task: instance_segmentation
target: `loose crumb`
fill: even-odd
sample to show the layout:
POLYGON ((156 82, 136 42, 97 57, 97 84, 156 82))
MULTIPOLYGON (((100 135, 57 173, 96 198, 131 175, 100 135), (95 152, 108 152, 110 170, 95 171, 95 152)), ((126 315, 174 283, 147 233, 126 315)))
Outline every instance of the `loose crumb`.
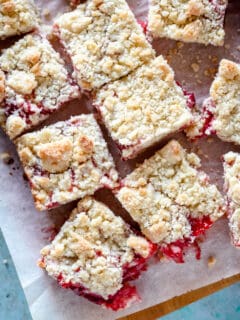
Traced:
POLYGON ((192 68, 194 72, 198 72, 200 68, 198 64, 197 63, 193 63, 192 65, 191 63, 191 68, 192 68))
POLYGON ((4 163, 8 165, 10 165, 14 163, 14 160, 8 152, 4 152, 0 154, 0 158, 2 161, 4 163))
POLYGON ((216 258, 214 256, 210 256, 208 259, 208 268, 213 268, 216 263, 216 258))

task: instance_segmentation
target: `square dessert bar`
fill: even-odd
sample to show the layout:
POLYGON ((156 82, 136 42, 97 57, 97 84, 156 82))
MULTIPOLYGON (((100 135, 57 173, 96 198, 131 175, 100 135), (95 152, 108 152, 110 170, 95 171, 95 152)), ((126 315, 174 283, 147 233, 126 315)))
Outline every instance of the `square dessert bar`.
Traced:
POLYGON ((62 104, 78 96, 79 92, 77 85, 74 85, 64 65, 64 62, 53 48, 45 37, 36 33, 27 35, 9 48, 4 50, 0 58, 0 126, 4 129, 12 140, 27 130, 38 124, 47 118, 52 113, 61 107, 62 104))
POLYGON ((155 252, 155 246, 144 238, 135 234, 125 222, 119 217, 115 216, 113 212, 103 204, 90 197, 87 197, 78 203, 77 207, 72 213, 68 221, 64 224, 52 243, 41 250, 42 258, 39 263, 40 267, 45 268, 49 275, 56 279, 62 287, 74 290, 75 293, 86 298, 95 303, 114 310, 122 309, 128 306, 134 301, 139 299, 136 289, 126 282, 138 278, 141 272, 146 270, 146 260, 155 252))
POLYGON ((177 256, 179 251, 174 248, 183 246, 184 241, 191 242, 199 235, 211 226, 214 221, 221 217, 224 213, 224 201, 220 193, 215 185, 209 183, 209 177, 203 172, 199 170, 200 164, 200 160, 196 154, 186 152, 177 141, 172 140, 152 157, 147 160, 124 179, 121 183, 120 189, 116 189, 116 194, 123 207, 127 210, 135 221, 139 223, 142 233, 154 243, 159 244, 163 250, 168 253, 172 250, 171 255, 181 259, 177 262, 182 262, 182 256, 177 256))
POLYGON ((0 0, 0 39, 2 40, 8 37, 17 35, 29 32, 34 30, 38 25, 39 20, 37 10, 32 0, 0 0))
POLYGON ((117 81, 108 84, 97 91, 93 103, 98 110, 105 125, 121 150, 123 159, 127 159, 135 157, 138 153, 170 134, 179 130, 190 124, 192 120, 192 116, 187 106, 187 100, 180 86, 175 83, 173 71, 161 55, 148 64, 139 68, 129 75, 117 81))
POLYGON ((208 109, 213 115, 213 119, 212 126, 219 138, 225 141, 232 142, 239 145, 240 143, 240 101, 239 97, 240 93, 240 64, 235 63, 229 60, 223 59, 220 63, 219 71, 212 85, 210 90, 211 100, 212 104, 210 104, 208 109))
POLYGON ((165 37, 186 42, 198 42, 206 45, 211 44, 217 46, 223 45, 225 33, 223 27, 225 13, 228 1, 226 0, 167 0, 150 0, 149 18, 149 31, 153 37, 165 37))
POLYGON ((77 80, 80 87, 84 90, 89 91, 100 87, 104 84, 122 77, 128 74, 135 69, 148 61, 154 56, 154 52, 151 46, 147 41, 141 27, 135 19, 133 14, 125 0, 87 0, 85 3, 81 4, 73 11, 62 15, 55 21, 54 32, 59 38, 67 53, 71 58, 77 80))
POLYGON ((224 171, 225 187, 227 194, 228 206, 229 212, 228 210, 229 223, 232 239, 233 244, 238 247, 240 247, 240 153, 230 152, 224 155, 224 171))
POLYGON ((23 165, 26 174, 30 182, 31 189, 37 209, 41 211, 46 209, 50 209, 94 193, 98 189, 104 186, 110 188, 115 187, 118 179, 118 175, 115 169, 113 160, 108 151, 106 143, 96 121, 92 115, 83 115, 73 117, 69 120, 56 123, 41 130, 26 134, 16 140, 19 155, 23 165))

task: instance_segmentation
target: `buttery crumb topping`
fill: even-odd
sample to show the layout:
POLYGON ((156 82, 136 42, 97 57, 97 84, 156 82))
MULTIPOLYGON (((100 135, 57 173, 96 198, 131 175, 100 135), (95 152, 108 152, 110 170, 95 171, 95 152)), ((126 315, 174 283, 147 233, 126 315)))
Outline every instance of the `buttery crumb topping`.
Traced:
POLYGON ((44 120, 64 103, 78 96, 79 92, 77 86, 72 84, 72 81, 68 74, 63 61, 44 36, 35 33, 27 35, 9 48, 4 50, 0 58, 0 124, 12 140, 16 137, 44 120))
POLYGON ((138 67, 147 62, 154 56, 154 52, 151 46, 147 41, 141 28, 136 21, 133 14, 125 0, 89 0, 81 4, 75 10, 62 15, 55 21, 54 32, 60 39, 67 52, 71 58, 75 71, 75 75, 81 88, 85 90, 90 90, 101 87, 104 84, 117 79, 126 75, 138 67))
POLYGON ((236 246, 240 246, 240 154, 234 152, 230 152, 224 155, 224 170, 225 188, 227 192, 228 201, 229 205, 229 225, 232 237, 233 244, 236 246))
POLYGON ((206 45, 210 44, 218 46, 223 45, 225 33, 223 27, 225 12, 228 1, 226 0, 212 0, 214 1, 205 0, 150 0, 149 18, 149 32, 155 37, 165 37, 186 42, 195 42, 202 43, 206 45))
POLYGON ((209 178, 205 173, 199 170, 200 164, 200 160, 196 154, 186 152, 177 141, 173 140, 149 159, 148 159, 123 180, 121 189, 117 193, 117 197, 123 206, 130 214, 135 221, 139 223, 142 231, 149 239, 155 243, 171 243, 191 236, 191 229, 190 218, 202 218, 208 215, 213 223, 224 214, 224 202, 222 197, 216 186, 209 183, 209 178))
POLYGON ((60 231, 51 244, 41 250, 43 261, 41 264, 51 276, 57 279, 62 278, 65 283, 70 283, 74 285, 79 284, 84 287, 86 291, 102 297, 106 299, 116 293, 122 288, 124 280, 124 268, 128 265, 134 263, 134 259, 137 254, 145 258, 150 254, 150 245, 148 241, 141 236, 137 236, 132 232, 127 224, 119 217, 115 216, 113 212, 103 204, 90 197, 88 197, 80 201, 67 222, 63 226, 60 231))
POLYGON ((20 158, 27 176, 30 181, 31 188, 37 209, 42 210, 50 209, 66 203, 83 197, 87 195, 91 195, 98 189, 104 186, 111 188, 116 186, 118 175, 115 169, 112 157, 109 153, 105 142, 96 121, 92 115, 83 115, 73 117, 69 120, 57 123, 35 132, 23 135, 16 142, 20 158))
POLYGON ((187 107, 187 102, 182 90, 176 83, 174 79, 174 72, 163 57, 159 56, 148 64, 141 67, 126 77, 111 83, 96 91, 96 95, 94 100, 94 104, 99 111, 104 122, 112 137, 117 143, 122 151, 122 155, 124 159, 131 158, 144 149, 165 137, 169 134, 177 131, 185 126, 189 125, 192 120, 192 116, 187 107))
POLYGON ((38 26, 39 19, 38 15, 37 10, 32 0, 0 0, 0 39, 4 39, 8 37, 25 33, 32 31, 38 26))

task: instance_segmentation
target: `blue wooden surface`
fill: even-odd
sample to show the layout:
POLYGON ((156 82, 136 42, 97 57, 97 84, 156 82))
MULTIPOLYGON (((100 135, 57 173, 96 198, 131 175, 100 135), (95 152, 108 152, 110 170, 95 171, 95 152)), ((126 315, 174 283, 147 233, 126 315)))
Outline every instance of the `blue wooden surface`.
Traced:
POLYGON ((0 320, 32 320, 25 297, 24 293, 17 275, 15 267, 12 260, 2 233, 0 228, 0 320))
POLYGON ((161 320, 240 320, 240 283, 238 283, 214 294, 189 305, 173 313, 161 318, 161 320))

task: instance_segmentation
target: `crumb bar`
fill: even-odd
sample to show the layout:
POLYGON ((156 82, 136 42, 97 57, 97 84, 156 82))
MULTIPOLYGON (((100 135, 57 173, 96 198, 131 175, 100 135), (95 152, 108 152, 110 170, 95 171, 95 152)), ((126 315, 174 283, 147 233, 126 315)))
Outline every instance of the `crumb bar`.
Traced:
POLYGON ((139 223, 142 233, 153 242, 162 245, 176 243, 180 240, 189 239, 193 240, 198 235, 202 233, 211 226, 214 221, 221 217, 224 213, 224 201, 220 193, 215 185, 209 183, 209 177, 203 172, 199 170, 200 166, 200 160, 196 154, 192 153, 187 153, 177 141, 172 140, 152 157, 147 160, 124 179, 121 183, 120 189, 117 189, 116 194, 123 207, 127 210, 135 221, 139 223))
POLYGON ((213 121, 212 126, 219 138, 225 141, 232 142, 239 145, 240 143, 240 101, 239 97, 240 91, 240 64, 224 59, 220 63, 219 71, 211 87, 210 92, 213 108, 212 107, 213 121))
POLYGON ((47 209, 51 209, 58 206, 94 193, 98 189, 104 186, 110 188, 115 187, 118 179, 118 175, 115 169, 113 160, 108 151, 106 143, 96 121, 92 115, 82 115, 73 117, 69 120, 60 122, 35 132, 26 134, 18 138, 16 142, 20 158, 27 176, 30 181, 30 185, 37 209, 41 211, 47 209))
POLYGON ((0 0, 0 39, 2 40, 8 37, 17 35, 25 33, 32 31, 37 28, 39 20, 37 10, 32 0, 0 0))
POLYGON ((150 0, 149 18, 149 32, 155 37, 165 37, 186 42, 198 42, 206 45, 211 44, 217 46, 223 45, 225 33, 223 26, 225 13, 228 1, 226 0, 158 0, 150 0))
POLYGON ((52 113, 61 107, 61 105, 70 100, 79 96, 78 86, 73 84, 73 82, 64 66, 64 62, 53 48, 45 37, 35 33, 27 35, 12 46, 4 51, 0 57, 0 126, 4 129, 12 140, 27 130, 38 124, 47 118, 52 113))
POLYGON ((77 294, 83 296, 93 302, 114 310, 118 310, 128 306, 132 302, 139 299, 135 288, 128 285, 128 281, 136 279, 142 271, 146 270, 146 261, 154 252, 154 245, 141 236, 136 235, 124 221, 119 217, 115 216, 113 212, 103 204, 90 197, 87 197, 78 203, 77 207, 72 213, 69 220, 65 223, 51 244, 41 250, 42 258, 38 264, 47 271, 49 275, 56 279, 62 287, 72 289, 77 294))
POLYGON ((154 52, 151 46, 147 41, 141 27, 135 19, 125 0, 89 0, 84 3, 79 5, 74 11, 64 14, 55 21, 54 28, 54 32, 60 40, 66 50, 67 53, 71 58, 75 72, 74 73, 80 87, 84 90, 89 91, 100 87, 106 83, 121 78, 148 61, 154 56, 154 52))
POLYGON ((148 64, 141 67, 128 76, 107 85, 98 90, 93 103, 99 112, 103 121, 122 153, 123 159, 127 159, 132 158, 147 147, 155 143, 165 137, 169 134, 175 132, 188 125, 192 120, 192 116, 187 107, 187 100, 184 95, 182 89, 176 83, 174 79, 174 73, 162 56, 159 56, 148 64))
POLYGON ((228 204, 229 210, 228 214, 229 218, 229 223, 232 239, 233 244, 238 247, 240 247, 240 154, 234 152, 230 152, 224 155, 224 171, 225 187, 227 194, 228 204))

